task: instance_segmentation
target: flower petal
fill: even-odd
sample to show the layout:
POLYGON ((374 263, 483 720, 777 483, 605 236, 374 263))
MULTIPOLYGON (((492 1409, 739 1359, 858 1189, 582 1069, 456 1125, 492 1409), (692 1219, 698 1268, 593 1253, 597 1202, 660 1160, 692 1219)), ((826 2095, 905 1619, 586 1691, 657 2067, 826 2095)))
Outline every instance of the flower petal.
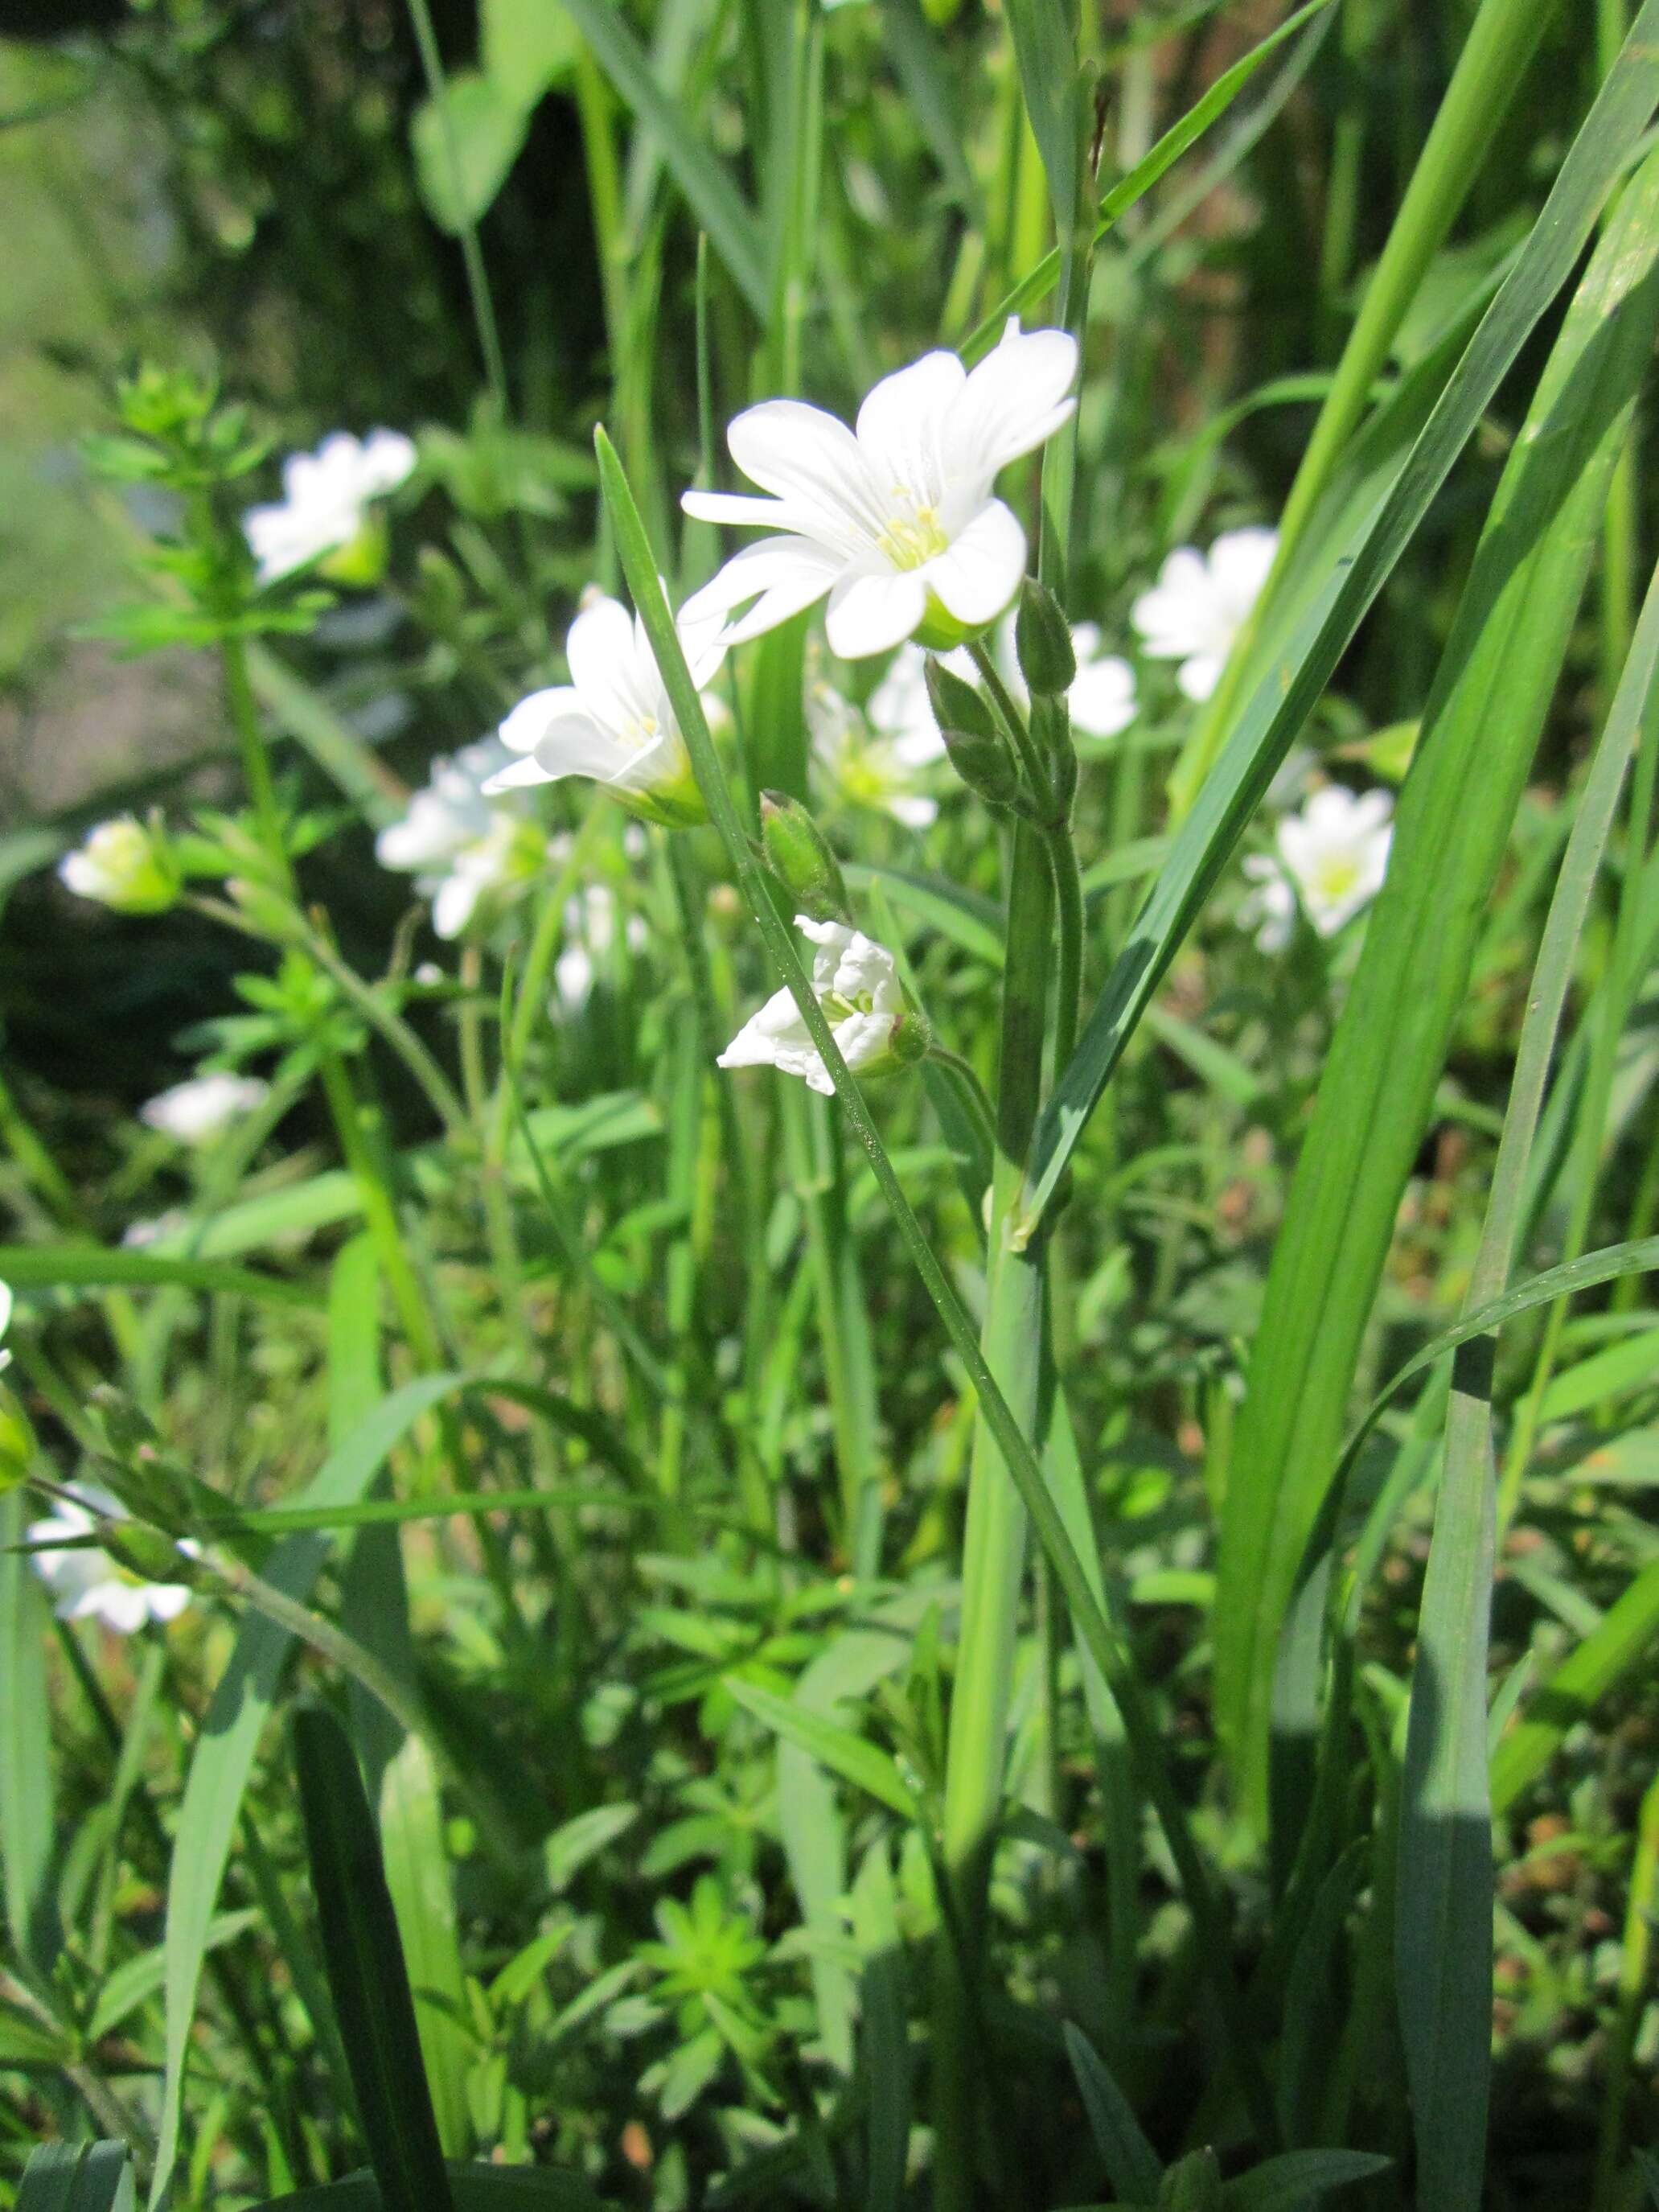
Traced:
POLYGON ((921 507, 937 505, 945 488, 939 442, 951 410, 968 380, 960 360, 952 353, 937 349, 878 382, 865 398, 857 417, 856 441, 867 459, 878 493, 908 497, 921 507))
POLYGON ((824 410, 795 400, 776 399, 750 408, 732 420, 727 435, 732 458, 748 477, 785 501, 790 525, 848 556, 872 545, 886 521, 866 460, 852 431, 824 410))
POLYGON ((708 617, 723 617, 753 599, 750 611, 728 626, 722 635, 725 646, 738 643, 777 626, 813 603, 830 589, 845 565, 837 555, 803 536, 769 537, 747 547, 732 558, 706 586, 687 600, 681 612, 682 623, 700 623, 708 617))
POLYGON ((572 685, 550 687, 528 695, 509 714, 499 726, 500 739, 512 752, 532 753, 545 731, 556 720, 583 711, 580 696, 572 685))
POLYGON ((1005 465, 1036 449, 1073 414, 1077 402, 1072 392, 1078 376, 1079 354, 1076 340, 1061 330, 1042 330, 1026 334, 1012 318, 999 346, 973 369, 953 406, 941 443, 956 481, 991 483, 1005 465))
POLYGON ((884 569, 843 575, 832 590, 826 614, 826 635, 831 650, 842 659, 858 659, 884 652, 911 635, 925 617, 927 594, 922 570, 899 572, 884 569))
POLYGON ((1018 590, 1025 566, 1026 544, 1024 530, 1010 508, 1000 500, 991 500, 955 538, 947 550, 927 564, 924 573, 928 586, 957 621, 976 627, 988 623, 1003 612, 1018 590))
POLYGON ((1136 692, 1133 672, 1127 662, 1115 655, 1085 660, 1068 693, 1068 708, 1073 723, 1087 735, 1105 738, 1119 732, 1135 719, 1136 692))
POLYGON ((653 713, 658 687, 654 664, 649 663, 649 683, 643 683, 640 662, 640 642, 635 619, 618 601, 603 597, 578 614, 567 635, 566 653, 573 684, 587 714, 613 736, 653 713))

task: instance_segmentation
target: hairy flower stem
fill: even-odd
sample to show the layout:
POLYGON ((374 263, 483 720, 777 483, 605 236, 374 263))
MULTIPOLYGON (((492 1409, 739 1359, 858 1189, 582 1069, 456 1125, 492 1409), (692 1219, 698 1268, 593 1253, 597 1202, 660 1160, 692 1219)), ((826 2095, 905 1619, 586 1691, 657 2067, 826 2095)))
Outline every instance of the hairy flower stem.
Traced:
MULTIPOLYGON (((973 2021, 979 1994, 963 1978, 980 1974, 986 1892, 1001 1801, 1005 1747, 1026 1543, 1026 1512, 994 1435, 981 1420, 974 1440, 963 1548, 957 1667, 951 1707, 942 1828, 943 1863, 963 1950, 942 1943, 936 1953, 934 2064, 935 2212, 953 2212, 972 2202, 977 2087, 973 2021)), ((981 1349, 1024 1435, 1038 1434, 1044 1298, 1042 1249, 1015 1249, 1008 1232, 1018 1214, 1024 1170, 1040 1104, 1054 899, 1051 876, 1040 834, 1019 823, 1011 839, 988 1303, 981 1349)))

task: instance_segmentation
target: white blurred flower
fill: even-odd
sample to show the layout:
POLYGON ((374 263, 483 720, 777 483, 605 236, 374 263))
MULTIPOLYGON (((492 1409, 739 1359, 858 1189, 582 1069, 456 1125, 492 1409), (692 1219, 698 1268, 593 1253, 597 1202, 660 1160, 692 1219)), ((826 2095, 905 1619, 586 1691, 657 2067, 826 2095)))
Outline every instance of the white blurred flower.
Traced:
MULTIPOLYGON (((13 1294, 9 1285, 0 1280, 0 1340, 3 1338, 9 1322, 13 1304, 13 1294)), ((10 1363, 10 1352, 0 1348, 0 1371, 10 1363)))
MULTIPOLYGON (((797 915, 796 926, 815 947, 811 985, 848 1068, 874 1073, 901 1063, 893 1043, 907 1010, 893 956, 881 945, 842 923, 797 915)), ((788 990, 776 993, 744 1026, 717 1060, 721 1067, 772 1066, 799 1078, 823 1096, 833 1096, 834 1082, 788 990)))
POLYGON ((943 740, 929 719, 929 734, 890 738, 874 734, 865 715, 823 679, 809 684, 805 707, 815 759, 830 781, 847 802, 884 811, 906 827, 920 830, 930 826, 939 812, 938 802, 918 787, 917 768, 944 752, 943 740))
POLYGON ((1376 895, 1384 881, 1392 835, 1393 799, 1379 790, 1357 795, 1341 786, 1329 785, 1315 792, 1299 814, 1285 816, 1278 827, 1276 856, 1257 855, 1246 858, 1244 871, 1255 886, 1245 919, 1255 926, 1257 942, 1268 952, 1282 949, 1291 935, 1297 904, 1320 935, 1333 936, 1376 895))
POLYGON ((149 1127, 189 1146, 210 1143, 241 1116, 257 1109, 268 1097, 270 1085, 260 1079, 218 1071, 185 1080, 154 1097, 140 1109, 139 1118, 149 1127))
MULTIPOLYGON (((1114 736, 1129 725, 1137 712, 1134 672, 1126 659, 1102 652, 1103 635, 1098 624, 1085 623, 1072 625, 1071 635, 1078 672, 1066 696, 1069 720, 1075 729, 1099 739, 1114 736)), ((1029 710, 1030 695, 1018 659, 1017 613, 1012 612, 999 627, 995 647, 997 664, 1012 697, 1022 710, 1029 710)), ((973 681, 976 674, 966 655, 954 658, 950 665, 973 681)))
POLYGON ((172 1209, 160 1216, 134 1220, 124 1230, 120 1242, 124 1249, 143 1250, 166 1241, 188 1228, 188 1218, 180 1209, 172 1209))
POLYGON ((452 940, 464 933, 480 906, 533 880, 546 865, 547 839, 526 816, 523 802, 512 797, 489 803, 485 788, 511 763, 512 756, 499 740, 489 738, 433 763, 427 785, 413 795, 406 816, 379 832, 376 856, 387 868, 416 875, 416 889, 433 903, 433 925, 438 936, 452 940))
POLYGON ((58 864, 58 877, 72 893, 118 912, 137 915, 160 913, 175 903, 180 887, 179 871, 158 828, 151 829, 129 813, 97 825, 87 836, 81 846, 65 855, 58 864))
MULTIPOLYGON (((566 942, 553 967, 556 1001, 565 1012, 578 1012, 591 995, 596 975, 596 963, 610 951, 616 940, 617 898, 613 890, 604 884, 589 884, 568 902, 564 915, 566 942)), ((624 933, 627 944, 636 951, 645 946, 649 932, 642 915, 629 915, 624 933)))
POLYGON ((283 466, 283 501, 249 510, 243 526, 263 584, 277 580, 322 556, 346 550, 366 532, 370 502, 398 488, 412 473, 417 457, 414 442, 401 434, 384 428, 373 430, 364 441, 341 431, 328 436, 314 453, 290 454, 283 466))
MULTIPOLYGON (((926 678, 927 654, 921 646, 908 641, 902 646, 869 698, 866 717, 878 736, 893 743, 899 758, 911 767, 922 767, 944 757, 945 746, 932 711, 926 678)), ((965 651, 958 650, 942 656, 945 665, 969 682, 975 679, 972 661, 965 651)))
MULTIPOLYGON (((96 1547, 49 1548, 33 1553, 34 1566, 52 1593, 56 1614, 65 1620, 96 1618, 118 1633, 133 1633, 150 1621, 171 1622, 190 1604, 191 1593, 186 1585, 144 1582, 96 1547)), ((92 1534, 96 1517, 118 1522, 128 1517, 118 1502, 106 1492, 83 1485, 78 1492, 85 1504, 61 1501, 53 1516, 30 1523, 25 1534, 30 1542, 48 1545, 92 1534)), ((200 1547, 185 1541, 179 1548, 196 1556, 200 1547)))
MULTIPOLYGON (((518 704, 501 726, 501 739, 510 752, 521 757, 491 777, 485 793, 576 776, 592 778, 632 813, 671 827, 686 827, 707 818, 686 748, 641 622, 617 601, 601 597, 584 605, 570 628, 566 646, 571 683, 534 693, 518 704)), ((712 680, 725 653, 717 616, 694 617, 689 604, 677 617, 677 627, 694 682, 701 693, 712 680)))
POLYGON ((1172 551, 1163 564, 1157 586, 1135 600, 1130 616, 1149 657, 1178 660, 1177 681, 1183 694, 1196 703, 1208 699, 1214 691, 1235 640, 1255 605, 1271 568, 1277 548, 1277 532, 1266 527, 1248 527, 1220 535, 1205 556, 1189 546, 1172 551))
POLYGON ((732 460, 769 498, 691 490, 682 500, 688 514, 720 523, 769 526, 777 532, 744 549, 687 605, 726 617, 749 606, 725 633, 732 644, 769 630, 828 594, 826 630, 831 650, 846 659, 882 653, 910 636, 941 650, 986 629, 1011 603, 1024 571, 1027 544, 1019 521, 993 489, 1002 468, 1042 445, 1074 411, 1079 349, 1068 333, 1050 329, 1024 333, 1011 317, 1000 345, 970 372, 954 354, 939 349, 876 384, 860 406, 854 431, 821 410, 795 400, 768 400, 734 418, 726 434, 732 460))

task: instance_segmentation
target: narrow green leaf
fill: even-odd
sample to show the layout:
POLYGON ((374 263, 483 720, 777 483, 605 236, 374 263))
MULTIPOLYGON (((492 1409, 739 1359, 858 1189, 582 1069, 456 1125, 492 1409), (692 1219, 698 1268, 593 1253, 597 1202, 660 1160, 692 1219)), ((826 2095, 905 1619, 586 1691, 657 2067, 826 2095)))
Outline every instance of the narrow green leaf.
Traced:
POLYGON ((380 1833, 386 1881, 392 1901, 414 1998, 416 2023, 440 2138, 447 2156, 459 2157, 471 2146, 472 2129, 466 2086, 474 2046, 465 2026, 469 2005, 459 1942, 453 1884, 446 1845, 440 1779, 430 1751, 419 1738, 410 1735, 385 1771, 380 1790, 380 1833))
POLYGON ((650 63, 613 0, 564 0, 595 58, 642 128, 658 139, 664 159, 693 212, 757 316, 765 318, 771 302, 766 255, 758 221, 720 161, 690 128, 681 108, 665 94, 653 74, 650 63))
POLYGON ((944 64, 935 38, 918 0, 880 0, 887 52, 908 99, 914 117, 953 194, 971 211, 977 209, 980 197, 963 149, 960 128, 961 102, 944 64))
POLYGON ((902 2212, 908 2160, 912 2104, 903 1953, 893 1879, 885 1838, 868 1850, 851 1893, 853 1934, 865 1960, 860 1978, 860 2075, 866 2101, 866 2166, 860 2212, 902 2212))
POLYGON ((1078 10, 1075 0, 1004 0, 1004 13, 1012 37, 1028 115, 1044 164, 1056 229, 1063 242, 1072 237, 1079 201, 1082 152, 1077 42, 1078 10))
POLYGON ((1131 2203, 1151 2205, 1158 2197, 1164 2176, 1163 2164, 1136 2120, 1132 2107, 1094 2047, 1074 2024, 1066 2021, 1064 2027, 1066 2047, 1096 2145, 1115 2189, 1131 2203))
POLYGON ((32 2152, 15 2198, 15 2212, 132 2212, 134 2182, 129 2147, 114 2140, 81 2144, 51 2143, 40 2145, 32 2152))
POLYGON ((868 890, 878 886, 893 905, 937 932, 972 957, 1000 970, 1003 959, 1000 915, 994 902, 942 878, 879 865, 853 862, 844 867, 845 880, 852 890, 868 890))
MULTIPOLYGON (((159 2140, 150 2197, 152 2212, 165 2202, 178 2155, 184 2070, 204 1948, 245 1789, 293 1640, 260 1614, 245 1621, 198 1735, 179 1819, 168 1881, 166 1936, 166 2045, 159 2140)), ((387 1455, 419 1419, 456 1386, 459 1377, 441 1375, 421 1378, 387 1397, 328 1459, 302 1495, 313 1508, 353 1503, 363 1497, 387 1455)), ((305 1601, 329 1553, 328 1542, 319 1534, 301 1534, 282 1542, 262 1568, 264 1579, 296 1601, 305 1601)))
POLYGON ((920 1804, 890 1757, 847 1729, 796 1703, 733 1675, 725 1679, 725 1686, 737 1703, 764 1726, 906 1820, 919 1824, 922 1819, 920 1804))
MULTIPOLYGON (((0 1860, 3 1863, 6 1923, 15 1957, 42 1975, 49 1972, 58 1948, 49 1880, 56 1830, 50 1754, 51 1732, 41 1722, 49 1707, 45 1645, 50 1616, 41 1582, 30 1560, 13 1551, 0 1557, 0 1860)), ((28 1518, 21 1493, 0 1495, 0 1544, 15 1544, 28 1518)))
MULTIPOLYGON (((85 2031, 87 2041, 94 2043, 114 2030, 140 2006, 162 1990, 166 1969, 165 1948, 159 1944, 124 1962, 111 1972, 100 1990, 85 2031)), ((211 1920, 202 1948, 204 1955, 234 1942, 258 1921, 258 1914, 250 1909, 217 1915, 211 1920)))
POLYGON ((422 2055, 396 1916, 376 1844, 375 1826, 351 1747, 339 1722, 325 1708, 307 1705, 294 1716, 293 1739, 309 1863, 322 1933, 325 1967, 353 2079, 383 2212, 453 2212, 449 2185, 422 2065, 422 2055))
POLYGON ((1659 1630, 1659 1560, 1647 1565, 1570 1656, 1524 1700, 1520 1718, 1499 1741, 1490 1765, 1492 1811, 1499 1816, 1509 1810, 1521 1793, 1542 1774, 1571 1729, 1583 1722, 1607 1692, 1639 1664, 1644 1664, 1659 1630))
POLYGON ((1034 1224, 1043 1211, 1145 1006, 1228 860, 1239 836, 1363 620, 1525 343, 1576 265, 1607 198, 1659 100, 1659 0, 1645 0, 1638 27, 1577 136, 1531 236, 1382 503, 1298 626, 1292 643, 1256 690, 1186 821, 1046 1110, 1035 1146, 1030 1215, 1034 1224))
MULTIPOLYGON (((1261 1817, 1269 1685, 1279 1630, 1307 1543, 1319 1517, 1361 1342, 1411 1167, 1463 1000, 1479 927, 1565 657, 1614 464, 1659 325, 1659 165, 1650 163, 1626 191, 1571 305, 1489 517, 1424 722, 1424 736, 1401 798, 1386 884, 1369 917, 1361 958, 1329 1050, 1274 1253, 1234 1449, 1221 1535, 1216 1658, 1217 1717, 1253 1817, 1261 1817)), ((1520 285, 1529 320, 1528 259, 1561 238, 1548 208, 1418 444, 1401 485, 1408 486, 1500 322, 1520 285)), ((1585 204, 1568 186, 1583 152, 1604 178, 1593 113, 1551 198, 1585 204)), ((1254 706, 1186 826, 1196 828, 1258 718, 1254 706)), ((1659 47, 1627 52, 1644 101, 1659 95, 1659 47)), ((1373 531, 1350 576, 1367 565, 1373 531)))
POLYGON ((1289 2152, 1265 2161, 1226 2185, 1222 2195, 1225 2212, 1309 2212, 1325 2192, 1370 2179, 1388 2170, 1393 2161, 1381 2154, 1342 2149, 1311 2149, 1289 2152))
POLYGON ((319 1296, 311 1285, 204 1261, 158 1255, 153 1252, 65 1243, 44 1247, 0 1246, 0 1277, 17 1290, 36 1289, 174 1286, 294 1306, 316 1307, 319 1296))
POLYGON ((8 2010, 0 2010, 0 2068, 15 2067, 21 2070, 43 2069, 59 2071, 73 2055, 73 2047, 67 2039, 42 2026, 8 2010))
POLYGON ((555 1894, 563 1894, 581 1869, 634 1825, 640 1816, 637 1804, 621 1802, 594 1806, 562 1824, 547 1839, 544 1848, 544 1863, 549 1886, 555 1894))

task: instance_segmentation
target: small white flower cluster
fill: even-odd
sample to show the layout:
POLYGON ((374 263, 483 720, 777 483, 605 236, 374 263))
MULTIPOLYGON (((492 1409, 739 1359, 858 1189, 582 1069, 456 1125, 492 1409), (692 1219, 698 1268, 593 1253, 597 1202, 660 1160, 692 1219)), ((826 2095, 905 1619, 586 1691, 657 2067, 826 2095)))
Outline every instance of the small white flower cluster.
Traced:
MULTIPOLYGON (((865 935, 839 922, 797 915, 796 926, 815 947, 811 983, 841 1054, 851 1070, 876 1074, 897 1063, 892 1049, 895 1035, 907 1009, 893 955, 865 935)), ((778 991, 744 1026, 718 1059, 722 1068, 769 1065, 800 1079, 825 1097, 834 1095, 834 1081, 787 988, 778 991)))
MULTIPOLYGON (((586 886, 568 901, 564 912, 565 943, 554 964, 555 1001, 558 1009, 567 1014, 578 1013, 592 996, 599 963, 609 955, 617 941, 617 896, 609 884, 595 884, 586 886)), ((642 915, 629 915, 623 927, 623 940, 634 951, 642 950, 648 939, 648 929, 642 915)))
POLYGON ((150 1128, 189 1146, 205 1146, 221 1135, 237 1120, 257 1109, 269 1097, 270 1085, 259 1078, 238 1076, 228 1072, 213 1072, 180 1082, 149 1101, 139 1111, 139 1118, 150 1128))
MULTIPOLYGON (((0 1281, 0 1340, 3 1339, 9 1326, 14 1302, 12 1290, 4 1281, 0 1281)), ((9 1364, 11 1354, 0 1346, 0 1372, 9 1364)))
POLYGON ((244 516, 244 529, 263 584, 272 583, 328 556, 346 555, 372 532, 371 503, 398 489, 412 474, 418 456, 412 441, 399 433, 380 428, 361 441, 347 432, 332 433, 313 453, 290 454, 283 466, 283 500, 252 508, 244 516))
POLYGON ((1214 541, 1206 557, 1190 546, 1176 549, 1165 558, 1157 585, 1135 600, 1130 612, 1132 621, 1148 657, 1178 661, 1176 681, 1185 697, 1198 703, 1212 697, 1237 636, 1265 585, 1277 552, 1277 532, 1253 526, 1224 533, 1214 541))
POLYGON ((492 803, 488 796, 513 757, 500 740, 491 737, 433 763, 427 785, 414 794, 404 818, 382 829, 376 840, 376 858, 389 870, 414 874, 416 891, 432 902, 434 929, 446 941, 460 938, 481 909, 492 912, 514 890, 534 880, 546 862, 547 840, 516 794, 492 803))

